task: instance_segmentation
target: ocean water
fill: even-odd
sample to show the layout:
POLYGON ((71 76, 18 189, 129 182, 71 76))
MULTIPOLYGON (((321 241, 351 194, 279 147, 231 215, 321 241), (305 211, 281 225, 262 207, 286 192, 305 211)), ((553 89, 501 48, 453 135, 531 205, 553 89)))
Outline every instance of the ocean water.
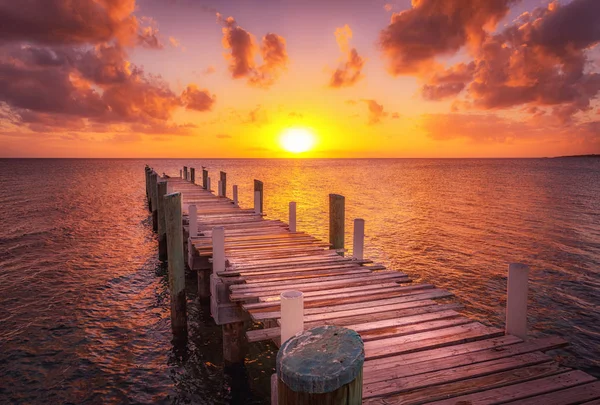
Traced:
POLYGON ((529 322, 532 336, 557 335, 567 338, 572 346, 558 353, 563 363, 600 376, 600 159, 565 159, 431 160, 427 159, 303 160, 118 160, 25 159, 0 161, 0 403, 130 403, 269 404, 269 377, 274 371, 276 348, 269 344, 252 344, 244 368, 223 369, 220 328, 212 323, 207 306, 197 302, 193 279, 188 290, 190 341, 185 348, 171 343, 168 290, 164 268, 157 259, 157 244, 145 203, 144 164, 174 176, 184 164, 198 169, 205 165, 216 180, 219 169, 227 172, 229 193, 233 184, 239 185, 241 206, 252 207, 252 179, 264 180, 266 214, 273 218, 286 219, 289 200, 298 202, 298 228, 327 240, 328 193, 337 193, 346 196, 346 245, 351 248, 352 218, 366 219, 365 257, 410 274, 417 282, 427 282, 451 290, 465 307, 464 313, 489 325, 503 327, 507 265, 512 261, 530 264, 529 322))

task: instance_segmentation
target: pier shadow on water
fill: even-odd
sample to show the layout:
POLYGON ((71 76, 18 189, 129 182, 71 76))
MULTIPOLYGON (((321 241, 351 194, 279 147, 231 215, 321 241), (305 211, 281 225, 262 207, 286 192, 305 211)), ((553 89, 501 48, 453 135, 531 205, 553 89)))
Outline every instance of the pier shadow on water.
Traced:
MULTIPOLYGON (((250 345, 249 352, 243 364, 225 365, 223 358, 221 326, 215 324, 210 314, 210 305, 208 301, 198 299, 197 292, 196 275, 188 272, 186 276, 186 285, 188 328, 187 338, 180 331, 173 336, 169 358, 170 376, 173 383, 173 393, 164 399, 166 403, 187 404, 239 404, 258 405, 270 403, 270 375, 275 372, 275 359, 277 348, 271 344, 250 345)), ((158 264, 156 275, 161 277, 167 290, 168 282, 166 264, 158 264)))

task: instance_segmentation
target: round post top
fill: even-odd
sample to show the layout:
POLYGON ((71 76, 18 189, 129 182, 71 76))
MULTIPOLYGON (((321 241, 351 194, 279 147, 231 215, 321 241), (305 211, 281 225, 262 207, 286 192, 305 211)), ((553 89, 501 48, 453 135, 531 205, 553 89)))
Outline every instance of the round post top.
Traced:
POLYGON ((352 330, 335 326, 322 326, 308 330, 290 339, 283 344, 278 352, 276 364, 278 377, 293 391, 308 393, 325 393, 334 391, 355 379, 361 372, 364 361, 364 344, 359 334, 352 330))

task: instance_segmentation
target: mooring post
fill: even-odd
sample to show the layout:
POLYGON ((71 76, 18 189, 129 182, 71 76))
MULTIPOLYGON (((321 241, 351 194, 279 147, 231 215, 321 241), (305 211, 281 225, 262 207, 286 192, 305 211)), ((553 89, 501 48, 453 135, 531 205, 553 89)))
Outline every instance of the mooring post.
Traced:
POLYGON ((237 185, 233 185, 233 201, 234 207, 238 207, 239 206, 238 195, 238 187, 237 185))
POLYGON ((278 383, 278 405, 333 404, 358 405, 362 403, 363 367, 365 354, 363 341, 355 331, 337 326, 320 326, 304 332, 283 343, 277 355, 276 364, 278 383))
POLYGON ((157 198, 158 234, 158 240, 159 260, 166 261, 168 257, 167 250, 167 239, 166 224, 164 204, 164 196, 168 194, 167 187, 167 181, 159 181, 157 184, 157 198))
POLYGON ((222 171, 220 171, 220 180, 222 184, 222 196, 225 197, 227 196, 227 177, 226 172, 222 171))
POLYGON ((167 237, 168 271, 169 282, 171 301, 171 320, 173 333, 178 337, 187 337, 187 324, 186 307, 185 284, 185 269, 183 247, 183 234, 181 201, 182 197, 180 193, 167 194, 164 198, 164 203, 167 237))
POLYGON ((331 245, 331 249, 340 250, 339 254, 343 255, 345 228, 345 200, 344 196, 333 194, 329 194, 329 241, 331 245))
POLYGON ((158 216, 157 210, 158 206, 157 199, 157 188, 158 174, 153 171, 150 177, 151 179, 150 187, 150 191, 152 196, 152 221, 153 231, 156 232, 158 231, 158 216))
POLYGON ((254 180, 255 201, 255 212, 258 213, 262 214, 264 212, 263 207, 264 198, 263 189, 263 182, 258 180, 254 180), (259 193, 259 197, 258 202, 259 202, 258 211, 257 210, 256 199, 256 195, 257 191, 259 193))
POLYGON ((202 171, 202 186, 204 189, 208 189, 208 172, 207 170, 203 168, 202 171))
POLYGON ((281 320, 281 342, 282 344, 290 338, 303 331, 304 327, 304 314, 303 293, 299 291, 295 291, 285 291, 280 294, 281 320))
POLYGON ((187 166, 183 166, 183 168, 184 180, 188 180, 188 168, 187 166))
POLYGON ((194 204, 190 205, 189 205, 188 209, 189 229, 189 237, 196 237, 198 234, 197 210, 197 206, 194 204))
POLYGON ((506 319, 505 328, 506 334, 514 335, 524 340, 527 340, 527 312, 528 282, 529 268, 526 264, 513 263, 509 265, 508 273, 507 290, 506 319))
POLYGON ((179 173, 179 177, 182 178, 182 171, 180 168, 179 173))
POLYGON ((355 219, 354 222, 353 245, 353 258, 357 260, 363 260, 364 256, 364 231, 365 223, 364 219, 355 219))
POLYGON ((218 194, 216 194, 220 197, 223 196, 223 184, 221 180, 218 181, 218 186, 217 191, 218 189, 218 194))
POLYGON ((153 170, 148 167, 146 169, 146 188, 148 207, 149 211, 152 212, 152 195, 150 186, 151 182, 150 178, 152 171, 153 170))
POLYGON ((219 272, 225 271, 225 246, 224 227, 215 227, 212 231, 212 250, 213 272, 215 275, 219 272))
POLYGON ((193 168, 190 168, 190 182, 194 184, 195 184, 195 168, 191 167, 193 168))
POLYGON ((207 191, 211 192, 212 194, 211 185, 211 179, 209 176, 207 179, 207 191))
POLYGON ((289 231, 292 232, 296 232, 296 202, 290 202, 289 205, 289 231))

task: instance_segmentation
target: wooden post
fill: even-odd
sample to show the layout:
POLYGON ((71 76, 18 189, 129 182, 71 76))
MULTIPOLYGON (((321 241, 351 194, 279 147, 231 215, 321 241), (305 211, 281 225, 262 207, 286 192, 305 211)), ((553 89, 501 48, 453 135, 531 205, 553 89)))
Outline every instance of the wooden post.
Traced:
POLYGON ((212 194, 211 185, 211 179, 209 176, 207 179, 207 191, 211 192, 212 194))
POLYGON ((261 214, 260 203, 260 193, 259 191, 255 191, 254 194, 254 213, 257 214, 261 214))
POLYGON ((235 207, 237 207, 239 206, 238 195, 238 187, 237 185, 233 185, 233 203, 235 207))
POLYGON ((183 168, 184 180, 188 180, 188 170, 187 166, 183 166, 183 168))
POLYGON ((215 227, 212 231, 212 246, 213 274, 220 272, 225 271, 225 246, 224 227, 215 227))
POLYGON ((219 180, 218 183, 218 194, 216 194, 220 197, 223 196, 223 184, 221 180, 219 180))
POLYGON ((223 354, 224 362, 229 365, 234 364, 239 364, 244 362, 245 357, 247 350, 247 341, 245 332, 246 330, 244 321, 239 321, 222 325, 223 345, 223 354))
POLYGON ((179 172, 180 176, 178 177, 182 178, 182 170, 181 169, 179 170, 180 174, 179 172))
POLYGON ((167 235, 168 267, 168 272, 171 302, 171 315, 172 329, 175 336, 180 337, 187 337, 187 324, 186 307, 185 284, 185 273, 183 249, 183 236, 182 221, 181 200, 182 198, 180 193, 167 194, 164 198, 164 204, 167 235))
POLYGON ((198 234, 197 210, 197 206, 194 204, 190 205, 189 205, 188 209, 189 229, 189 237, 196 237, 198 234))
POLYGON ((363 260, 364 256, 364 231, 365 223, 364 219, 355 219, 354 222, 353 247, 353 258, 357 260, 363 260))
POLYGON ((280 321, 281 329, 281 343, 283 343, 295 335, 303 331, 304 327, 304 312, 303 293, 299 291, 295 291, 285 291, 280 294, 280 301, 281 317, 280 321))
POLYGON ((164 197, 167 193, 167 181, 159 181, 157 188, 157 202, 158 230, 158 234, 159 260, 166 261, 168 257, 167 252, 167 240, 166 225, 164 203, 164 197))
POLYGON ((158 231, 158 223, 157 210, 158 206, 157 199, 157 187, 158 175, 156 172, 152 172, 150 179, 151 179, 150 186, 150 191, 152 195, 152 217, 153 231, 156 232, 158 231))
POLYGON ((195 168, 190 168, 190 182, 195 184, 195 168))
POLYGON ((227 196, 227 177, 226 172, 222 171, 220 171, 220 180, 222 184, 222 196, 225 197, 227 196))
POLYGON ((507 290, 506 319, 505 330, 506 334, 514 335, 524 340, 527 340, 527 310, 528 284, 529 266, 522 264, 514 263, 509 265, 508 275, 507 290))
POLYGON ((289 228, 290 232, 296 232, 296 202, 290 202, 289 205, 289 228))
POLYGON ((333 404, 356 405, 362 404, 362 396, 364 353, 364 345, 358 333, 352 330, 336 326, 320 326, 304 332, 283 343, 277 355, 276 365, 278 380, 278 405, 298 405, 313 404, 318 405, 333 404))
MULTIPOLYGON (((331 245, 331 249, 342 250, 344 249, 345 221, 345 200, 344 196, 333 194, 329 194, 329 241, 331 245)), ((343 251, 339 254, 343 255, 343 251)))
POLYGON ((203 168, 202 171, 202 186, 204 189, 208 189, 208 172, 207 170, 203 168))
POLYGON ((145 169, 145 175, 146 191, 146 195, 149 209, 151 212, 151 210, 150 203, 151 205, 150 198, 149 177, 150 170, 148 166, 146 166, 145 169))
POLYGON ((263 186, 263 182, 258 180, 254 180, 254 189, 255 193, 258 192, 260 193, 259 205, 259 209, 258 213, 263 213, 264 211, 264 207, 263 205, 264 201, 263 186))

